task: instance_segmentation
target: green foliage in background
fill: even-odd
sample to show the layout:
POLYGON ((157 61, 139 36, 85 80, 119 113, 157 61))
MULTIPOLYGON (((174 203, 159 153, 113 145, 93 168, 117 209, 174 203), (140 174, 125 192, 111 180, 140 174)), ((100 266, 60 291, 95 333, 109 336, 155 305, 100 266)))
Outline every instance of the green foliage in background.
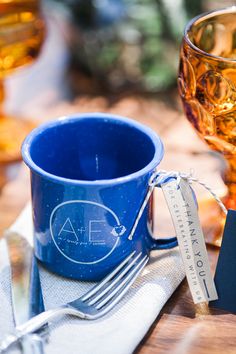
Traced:
POLYGON ((132 87, 141 90, 151 92, 163 90, 175 84, 178 64, 179 48, 184 26, 190 18, 202 12, 201 0, 117 0, 122 6, 123 14, 109 23, 97 22, 98 8, 93 0, 64 0, 63 2, 69 11, 74 25, 74 33, 71 48, 72 54, 80 69, 89 76, 94 78, 109 90, 114 91, 132 87))

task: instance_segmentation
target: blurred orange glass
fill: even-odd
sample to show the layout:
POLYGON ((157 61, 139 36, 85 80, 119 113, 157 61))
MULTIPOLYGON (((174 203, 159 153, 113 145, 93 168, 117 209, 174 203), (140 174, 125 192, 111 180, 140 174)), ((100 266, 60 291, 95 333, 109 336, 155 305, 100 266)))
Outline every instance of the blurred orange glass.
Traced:
MULTIPOLYGON (((44 38, 45 32, 45 28, 39 0, 0 0, 0 101, 2 105, 4 101, 4 87, 3 82, 4 78, 18 68, 32 63, 38 57, 44 38)), ((20 146, 25 136, 32 128, 32 123, 26 120, 11 116, 5 115, 1 106, 0 117, 0 162, 10 162, 20 159, 20 146)))
MULTIPOLYGON (((233 7, 204 14, 194 19, 186 26, 180 54, 180 60, 178 85, 186 116, 197 132, 200 137, 213 149, 221 153, 228 163, 228 168, 224 177, 224 181, 228 189, 228 193, 223 199, 227 208, 236 209, 236 7, 233 7)), ((216 245, 220 245, 222 228, 224 223, 224 217, 213 203, 209 202, 206 206, 206 211, 209 215, 208 222, 208 226, 210 242, 216 245)))

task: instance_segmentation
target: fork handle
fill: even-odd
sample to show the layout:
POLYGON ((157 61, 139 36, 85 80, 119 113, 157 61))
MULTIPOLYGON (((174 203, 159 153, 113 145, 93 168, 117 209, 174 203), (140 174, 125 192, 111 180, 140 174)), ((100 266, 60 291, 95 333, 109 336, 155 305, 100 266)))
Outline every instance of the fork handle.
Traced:
POLYGON ((36 334, 30 334, 25 336, 21 339, 20 343, 22 350, 22 354, 44 354, 44 346, 43 339, 40 335, 35 333, 36 334))
MULTIPOLYGON (((1 342, 0 349, 0 353, 4 352, 11 346, 15 343, 19 341, 22 337, 30 333, 32 333, 36 331, 42 327, 45 324, 51 320, 59 316, 61 316, 65 314, 72 315, 77 315, 78 317, 78 311, 70 307, 70 306, 65 305, 60 307, 43 312, 36 316, 32 318, 23 324, 15 328, 15 332, 9 335, 1 342)), ((81 313, 81 318, 85 318, 85 315, 81 313)))

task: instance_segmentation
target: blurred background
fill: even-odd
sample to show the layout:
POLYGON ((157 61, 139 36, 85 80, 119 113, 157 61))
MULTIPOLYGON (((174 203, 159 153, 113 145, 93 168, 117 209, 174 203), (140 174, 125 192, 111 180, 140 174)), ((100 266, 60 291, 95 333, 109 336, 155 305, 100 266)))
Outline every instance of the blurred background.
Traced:
MULTIPOLYGON (((34 96, 46 87, 49 95, 49 86, 54 85, 54 89, 70 97, 80 94, 115 96, 135 93, 142 93, 149 94, 165 92, 176 87, 176 80, 179 56, 179 48, 184 27, 189 19, 203 12, 232 5, 235 1, 191 0, 44 0, 42 4, 43 12, 47 25, 47 34, 40 60, 35 66, 15 75, 25 76, 26 84, 32 79, 31 72, 35 73, 38 68, 43 68, 44 75, 38 78, 31 89, 30 96, 34 96), (59 79, 63 77, 63 83, 59 79)), ((13 102, 7 109, 19 110, 22 105, 23 101, 14 97, 13 102)), ((23 4, 31 1, 12 0, 6 2, 23 4)), ((51 100, 56 93, 50 92, 51 100)), ((12 96, 15 90, 11 88, 12 96)))
POLYGON ((235 4, 233 1, 191 0, 60 0, 48 1, 44 4, 62 15, 60 16, 67 24, 67 33, 65 33, 66 44, 69 52, 69 69, 74 73, 70 78, 70 86, 78 93, 96 93, 115 94, 127 91, 151 93, 164 91, 175 86, 178 65, 179 47, 184 27, 189 19, 205 11, 235 4))
POLYGON ((184 27, 189 19, 205 11, 232 5, 235 1, 188 0, 54 0, 44 1, 45 15, 59 15, 61 20, 67 25, 64 36, 69 54, 68 67, 71 73, 69 86, 77 93, 88 93, 92 94, 101 93, 110 94, 124 93, 124 91, 143 92, 148 93, 165 91, 175 86, 178 65, 179 47, 184 27))

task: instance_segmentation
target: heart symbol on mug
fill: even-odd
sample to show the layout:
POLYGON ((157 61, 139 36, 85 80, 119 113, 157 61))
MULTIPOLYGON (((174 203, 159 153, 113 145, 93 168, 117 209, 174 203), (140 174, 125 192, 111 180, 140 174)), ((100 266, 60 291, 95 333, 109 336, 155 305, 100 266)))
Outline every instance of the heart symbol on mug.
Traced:
POLYGON ((122 236, 125 232, 126 231, 126 227, 123 225, 118 225, 114 227, 111 232, 112 234, 113 235, 119 237, 117 236, 122 236))

